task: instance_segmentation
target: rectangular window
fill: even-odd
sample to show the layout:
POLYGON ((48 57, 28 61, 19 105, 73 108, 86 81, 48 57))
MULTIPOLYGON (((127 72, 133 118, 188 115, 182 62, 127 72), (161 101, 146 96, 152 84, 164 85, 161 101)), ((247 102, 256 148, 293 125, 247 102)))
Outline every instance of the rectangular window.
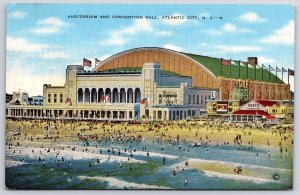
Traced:
POLYGON ((193 104, 195 104, 195 95, 193 95, 193 104))
POLYGON ((201 106, 203 103, 203 95, 201 95, 201 106))
POLYGON ((199 95, 197 95, 197 104, 199 104, 199 95))
POLYGON ((58 102, 57 101, 57 94, 54 94, 54 103, 58 102))
POLYGON ((204 104, 206 104, 207 96, 205 94, 205 100, 204 104))
POLYGON ((159 94, 159 104, 162 104, 162 94, 159 94))
POLYGON ((158 111, 158 119, 162 119, 162 111, 158 111))
POLYGON ((63 103, 63 94, 60 94, 60 103, 63 103))
POLYGON ((192 117, 196 116, 195 115, 195 110, 192 110, 192 117))
POLYGON ((51 94, 48 94, 48 103, 51 103, 51 94))
POLYGON ((188 98, 188 104, 191 104, 191 95, 189 95, 188 98))

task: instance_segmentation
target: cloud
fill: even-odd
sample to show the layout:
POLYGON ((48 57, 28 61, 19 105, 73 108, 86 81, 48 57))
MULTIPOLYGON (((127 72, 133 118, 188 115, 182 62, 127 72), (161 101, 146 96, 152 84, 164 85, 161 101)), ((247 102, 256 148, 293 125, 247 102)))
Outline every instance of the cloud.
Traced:
POLYGON ((241 28, 235 25, 236 24, 229 23, 224 24, 221 28, 223 31, 227 32, 231 32, 236 33, 234 32, 241 33, 251 32, 251 30, 247 28, 241 28))
POLYGON ((162 22, 168 25, 180 25, 184 24, 187 20, 185 15, 179 13, 175 13, 171 15, 170 16, 169 18, 165 16, 161 16, 164 17, 166 17, 162 19, 162 22))
POLYGON ((244 22, 253 23, 261 23, 266 22, 266 19, 263 18, 258 15, 257 13, 253 12, 248 12, 246 13, 242 15, 241 15, 239 19, 244 22))
POLYGON ((124 45, 127 41, 128 35, 134 35, 141 32, 153 32, 154 30, 150 21, 146 19, 142 19, 138 20, 135 20, 133 24, 133 25, 130 26, 123 29, 117 30, 115 30, 109 33, 111 34, 109 38, 105 40, 100 42, 100 44, 108 46, 119 46, 124 45))
POLYGON ((173 32, 171 31, 161 31, 157 32, 158 35, 163 36, 172 36, 173 34, 173 32))
POLYGON ((286 25, 281 28, 274 31, 273 34, 269 35, 269 36, 262 39, 261 38, 261 42, 269 44, 278 44, 289 45, 293 45, 294 43, 294 38, 295 24, 294 20, 290 20, 286 25))
POLYGON ((18 19, 23 19, 29 14, 27 12, 19 11, 15 11, 10 13, 6 16, 9 18, 18 19))
POLYGON ((119 46, 125 44, 126 41, 122 34, 120 34, 116 31, 114 31, 113 33, 112 31, 110 38, 108 38, 108 39, 101 42, 102 45, 113 46, 119 46))
POLYGON ((255 52, 263 50, 259 47, 255 46, 250 46, 238 45, 234 46, 222 45, 217 45, 212 47, 215 49, 217 49, 222 53, 236 53, 251 52, 255 52))
POLYGON ((233 54, 240 53, 253 52, 257 52, 262 51, 262 48, 257 46, 239 45, 213 45, 203 42, 201 43, 200 43, 198 47, 202 50, 202 53, 204 53, 207 55, 211 54, 215 55, 222 54, 233 54))
POLYGON ((204 32, 209 35, 212 36, 219 36, 230 33, 249 33, 253 32, 253 30, 246 28, 242 28, 232 23, 226 23, 220 27, 216 29, 205 29, 204 32))
POLYGON ((181 52, 182 50, 183 52, 183 48, 179 46, 177 46, 173 44, 166 44, 162 47, 169 49, 181 52))
POLYGON ((24 54, 28 54, 33 58, 52 59, 65 59, 69 58, 69 56, 66 52, 59 51, 60 48, 56 46, 52 45, 37 43, 31 41, 27 39, 18 37, 13 37, 9 36, 8 35, 6 44, 7 46, 7 51, 14 52, 21 52, 24 54))
POLYGON ((39 56, 44 59, 66 59, 70 57, 65 53, 63 52, 58 52, 58 51, 56 52, 49 52, 41 53, 39 56))
POLYGON ((269 57, 263 56, 258 56, 258 60, 259 64, 274 64, 278 62, 274 59, 269 57))
POLYGON ((37 74, 32 72, 31 69, 26 69, 24 68, 23 59, 19 58, 21 59, 15 61, 14 64, 9 65, 7 70, 6 85, 6 90, 9 94, 20 89, 23 91, 27 91, 28 92, 30 96, 35 95, 43 95, 43 84, 50 84, 54 86, 63 86, 65 81, 65 75, 62 75, 53 73, 44 75, 45 74, 37 74))
POLYGON ((38 20, 37 23, 37 27, 33 29, 31 29, 31 33, 32 32, 35 34, 44 35, 58 33, 62 31, 64 29, 70 26, 70 24, 66 22, 65 22, 59 18, 55 17, 49 17, 47 18, 42 20, 38 20))
POLYGON ((8 36, 6 40, 7 51, 24 52, 30 53, 35 52, 39 52, 41 51, 49 48, 49 46, 45 44, 35 43, 29 41, 29 40, 22 38, 16 37, 12 37, 8 36))
POLYGON ((105 55, 104 55, 99 58, 102 62, 103 61, 110 57, 112 55, 107 55, 109 54, 105 55))
POLYGON ((121 33, 130 34, 134 34, 138 32, 152 32, 153 30, 153 28, 150 21, 146 19, 138 19, 137 21, 136 19, 133 25, 126 28, 120 31, 121 33))

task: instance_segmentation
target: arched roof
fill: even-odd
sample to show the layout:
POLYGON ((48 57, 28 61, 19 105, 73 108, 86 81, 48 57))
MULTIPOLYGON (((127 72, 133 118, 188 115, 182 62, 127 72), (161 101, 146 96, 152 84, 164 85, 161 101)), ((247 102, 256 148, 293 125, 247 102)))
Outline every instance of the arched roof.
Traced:
POLYGON ((180 75, 192 77, 194 87, 216 87, 218 86, 210 82, 216 82, 216 78, 220 76, 227 78, 240 79, 247 79, 268 82, 281 82, 281 80, 267 70, 257 69, 249 67, 235 65, 227 66, 221 65, 221 59, 217 58, 181 52, 163 48, 155 47, 143 47, 127 50, 113 55, 105 60, 99 65, 92 70, 95 72, 121 68, 142 68, 144 63, 152 63, 150 62, 160 63, 162 70, 176 73, 180 75))
POLYGON ((193 57, 192 54, 188 54, 168 49, 163 48, 151 47, 142 47, 128 50, 118 53, 110 57, 105 60, 98 66, 93 69, 95 72, 128 67, 129 68, 142 68, 144 63, 150 63, 152 62, 161 64, 161 69, 168 72, 173 72, 183 76, 188 76, 192 77, 194 87, 211 87, 218 88, 213 83, 217 76, 212 70, 193 57))

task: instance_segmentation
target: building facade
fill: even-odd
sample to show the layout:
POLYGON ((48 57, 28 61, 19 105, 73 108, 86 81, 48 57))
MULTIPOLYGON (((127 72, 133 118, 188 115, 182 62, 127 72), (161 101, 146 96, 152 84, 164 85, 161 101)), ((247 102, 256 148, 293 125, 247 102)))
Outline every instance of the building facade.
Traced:
POLYGON ((44 106, 40 107, 35 107, 28 105, 23 105, 9 104, 8 116, 43 118, 68 118, 106 120, 135 120, 143 118, 151 120, 175 120, 186 119, 200 116, 206 109, 207 100, 215 99, 219 99, 219 93, 218 89, 214 89, 192 88, 192 78, 187 76, 183 76, 161 70, 160 64, 156 63, 145 63, 142 69, 115 69, 112 71, 90 72, 84 71, 83 66, 77 65, 69 65, 66 71, 66 84, 63 86, 52 86, 46 83, 43 87, 44 106))
MULTIPOLYGON (((43 106, 19 104, 13 99, 7 106, 7 117, 62 118, 91 119, 104 120, 134 120, 144 118, 150 120, 177 120, 198 117, 207 110, 207 102, 218 100, 226 101, 233 97, 239 96, 236 90, 243 89, 246 93, 246 99, 291 99, 290 86, 279 81, 274 84, 274 75, 269 75, 269 80, 248 77, 248 68, 246 77, 241 74, 237 77, 228 72, 228 67, 223 67, 220 61, 221 59, 184 53, 161 48, 137 48, 116 54, 108 58, 91 71, 84 71, 83 65, 69 65, 66 70, 66 83, 62 86, 54 86, 47 84, 43 84, 43 106)), ((254 71, 249 69, 250 73, 254 71)))

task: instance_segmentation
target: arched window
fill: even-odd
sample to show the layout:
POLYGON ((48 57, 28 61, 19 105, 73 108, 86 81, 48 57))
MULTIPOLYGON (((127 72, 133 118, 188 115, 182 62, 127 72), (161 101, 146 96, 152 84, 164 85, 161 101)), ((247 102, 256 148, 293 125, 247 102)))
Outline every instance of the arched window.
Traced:
POLYGON ((127 91, 127 103, 133 103, 133 92, 132 88, 129 88, 127 91))
POLYGON ((84 102, 90 102, 90 92, 89 88, 86 88, 84 92, 84 102))
POLYGON ((78 91, 78 102, 83 102, 83 92, 82 88, 79 88, 78 91))
POLYGON ((111 101, 111 89, 110 88, 106 88, 105 93, 105 100, 103 101, 108 102, 110 103, 111 101))
POLYGON ((98 91, 98 102, 104 102, 105 98, 103 89, 101 88, 99 88, 98 91))
POLYGON ((126 92, 124 88, 121 88, 120 91, 120 103, 126 103, 126 92))
POLYGON ((136 88, 135 91, 135 103, 139 103, 141 100, 141 92, 139 88, 136 88))
POLYGON ((113 101, 111 102, 116 103, 120 102, 119 101, 118 98, 119 100, 118 90, 119 89, 115 88, 113 90, 113 101))
POLYGON ((91 101, 92 103, 96 103, 97 101, 97 91, 94 87, 91 92, 91 101))

